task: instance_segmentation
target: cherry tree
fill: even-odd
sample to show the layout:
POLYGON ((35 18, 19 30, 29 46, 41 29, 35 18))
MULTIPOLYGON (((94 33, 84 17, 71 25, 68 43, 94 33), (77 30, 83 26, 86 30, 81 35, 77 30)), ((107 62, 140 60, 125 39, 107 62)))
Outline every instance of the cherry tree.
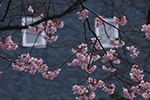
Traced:
MULTIPOLYGON (((112 81, 108 80, 113 77, 121 84, 121 90, 124 97, 131 100, 136 99, 137 96, 140 96, 146 100, 150 99, 150 82, 148 77, 150 73, 148 69, 150 67, 144 67, 135 61, 143 55, 143 54, 148 56, 144 59, 149 59, 149 49, 143 47, 141 43, 137 41, 133 38, 128 35, 126 30, 122 29, 129 24, 128 15, 125 15, 122 13, 118 16, 113 15, 113 21, 117 25, 111 24, 101 15, 100 15, 86 5, 86 0, 64 0, 63 2, 59 2, 54 0, 47 0, 43 1, 37 0, 30 2, 30 0, 21 0, 19 6, 13 6, 13 0, 8 0, 5 10, 1 9, 3 13, 0 20, 0 30, 1 32, 0 49, 5 52, 6 50, 7 54, 0 53, 0 57, 10 63, 8 67, 0 71, 1 77, 9 68, 16 72, 26 72, 32 75, 36 75, 36 73, 40 73, 42 77, 48 80, 52 81, 60 75, 64 68, 69 67, 69 68, 76 67, 81 67, 79 68, 88 74, 86 81, 81 83, 77 83, 72 86, 72 93, 77 97, 74 99, 81 100, 94 100, 95 97, 100 95, 95 93, 99 88, 104 92, 109 95, 113 94, 117 89, 118 87, 112 79, 112 81), (83 26, 80 30, 84 30, 83 34, 85 34, 83 38, 84 42, 78 43, 80 44, 65 52, 72 52, 72 55, 63 62, 59 63, 50 71, 49 64, 46 64, 42 58, 37 58, 31 55, 34 49, 39 36, 43 33, 46 33, 41 37, 47 41, 48 46, 58 41, 60 41, 57 32, 62 30, 65 26, 65 22, 62 18, 69 14, 74 11, 75 11, 76 20, 80 21, 83 26), (13 39, 15 33, 5 36, 1 35, 10 30, 21 30, 24 29, 28 29, 32 32, 36 32, 36 38, 33 44, 28 53, 24 53, 16 57, 8 57, 10 52, 17 52, 17 49, 21 48, 21 43, 13 39), (30 24, 25 24, 24 26, 12 24, 11 21, 14 23, 14 16, 30 16, 36 18, 35 23, 34 21, 30 24), (109 41, 113 48, 105 48, 101 41, 105 38, 97 35, 93 28, 97 28, 101 26, 104 27, 105 33, 109 41), (113 38, 109 36, 106 28, 106 24, 113 28, 117 30, 119 34, 119 38, 113 38), (104 72, 110 74, 102 78, 97 79, 91 76, 97 71, 95 70, 100 69, 104 72), (56 15, 55 8, 58 5, 68 5, 69 7, 64 11, 56 15), (45 11, 40 9, 35 6, 41 3, 45 7, 45 11), (90 15, 95 17, 95 25, 91 24, 91 19, 90 15), (13 15, 10 11, 15 11, 16 9, 20 9, 18 14, 13 15), (132 63, 129 59, 136 62, 132 63), (118 24, 121 28, 116 27, 118 24), (126 73, 123 72, 125 68, 126 73), (90 37, 87 35, 90 34, 90 37), (123 53, 119 52, 122 51, 123 53)), ((144 15, 147 17, 147 22, 143 23, 138 30, 128 26, 128 31, 142 34, 140 39, 144 41, 149 41, 150 37, 150 9, 149 13, 144 15)), ((121 3, 122 6, 125 2, 130 4, 134 2, 127 0, 123 0, 121 3)), ((120 12, 115 6, 111 5, 112 9, 120 12)), ((108 4, 107 0, 98 0, 101 2, 108 4)), ((141 11, 133 4, 137 11, 141 11)), ((2 0, 1 4, 1 8, 3 8, 3 1, 2 0)), ((113 0, 111 0, 112 4, 114 3, 113 0)))

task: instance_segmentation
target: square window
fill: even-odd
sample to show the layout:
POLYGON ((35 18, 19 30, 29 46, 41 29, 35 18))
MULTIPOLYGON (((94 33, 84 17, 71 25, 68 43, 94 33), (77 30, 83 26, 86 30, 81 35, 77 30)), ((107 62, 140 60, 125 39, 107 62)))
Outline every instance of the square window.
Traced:
MULTIPOLYGON (((100 40, 104 48, 111 48, 115 47, 111 45, 110 42, 110 41, 107 36, 105 32, 104 25, 100 25, 99 27, 95 27, 95 31, 96 35, 101 37, 103 39, 101 40, 100 40)), ((105 26, 108 36, 114 39, 117 38, 118 38, 119 35, 118 30, 111 26, 107 24, 105 24, 105 26)), ((113 19, 111 18, 104 18, 105 21, 117 27, 118 29, 118 24, 115 24, 113 19)), ((96 21, 95 22, 96 24, 96 21)))
MULTIPOLYGON (((23 35, 22 40, 22 46, 25 47, 32 47, 34 43, 37 36, 36 32, 32 32, 28 29, 23 29, 22 31, 23 35)), ((35 42, 35 47, 40 48, 45 48, 46 46, 46 40, 42 37, 46 34, 43 32, 38 36, 36 43, 35 42)), ((37 18, 27 17, 23 17, 22 20, 22 26, 24 26, 32 23, 38 20, 35 19, 37 18)))

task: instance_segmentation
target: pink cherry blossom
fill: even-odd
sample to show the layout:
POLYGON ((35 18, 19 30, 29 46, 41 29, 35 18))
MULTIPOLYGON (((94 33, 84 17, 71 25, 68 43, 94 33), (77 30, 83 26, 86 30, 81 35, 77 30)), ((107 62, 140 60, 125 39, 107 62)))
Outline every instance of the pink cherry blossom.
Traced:
POLYGON ((95 93, 92 91, 88 91, 86 87, 81 85, 74 85, 72 88, 72 89, 74 93, 75 94, 79 94, 80 96, 75 98, 78 100, 89 100, 90 99, 91 100, 95 98, 95 93))
POLYGON ((43 60, 40 58, 36 58, 32 57, 28 54, 22 54, 22 55, 17 58, 19 59, 16 59, 16 64, 12 63, 12 66, 13 70, 19 71, 23 71, 28 72, 33 75, 38 71, 39 72, 43 72, 47 71, 48 67, 47 65, 43 64, 43 60))
POLYGON ((98 88, 102 88, 104 86, 104 82, 101 80, 97 80, 90 77, 89 76, 87 83, 88 81, 88 86, 87 87, 91 89, 93 91, 94 91, 98 88))
POLYGON ((148 98, 150 98, 148 95, 149 95, 150 89, 150 82, 142 80, 138 86, 137 90, 137 94, 145 97, 148 98), (147 96, 148 96, 149 97, 147 97, 147 96))
POLYGON ((33 15, 34 11, 34 10, 31 5, 30 5, 28 9, 28 11, 32 13, 33 15))
POLYGON ((87 93, 88 91, 86 87, 78 85, 74 85, 72 88, 72 89, 74 92, 74 94, 80 94, 80 95, 84 93, 87 93))
POLYGON ((117 70, 111 66, 108 68, 104 65, 102 65, 102 69, 105 71, 114 72, 117 70))
POLYGON ((51 43, 57 41, 58 37, 58 36, 45 35, 44 34, 44 38, 47 42, 51 43))
POLYGON ((125 42, 121 40, 115 40, 111 38, 110 39, 111 46, 112 45, 115 47, 121 47, 125 45, 125 42))
POLYGON ((143 26, 142 24, 142 27, 141 31, 143 32, 150 33, 150 24, 146 25, 145 23, 143 26))
POLYGON ((89 17, 88 16, 89 11, 86 9, 83 10, 77 12, 78 16, 79 14, 79 19, 84 20, 89 17))
POLYGON ((118 60, 117 58, 118 54, 117 54, 116 50, 110 49, 110 50, 105 53, 107 54, 103 54, 105 55, 101 58, 103 58, 102 61, 104 63, 110 60, 113 61, 114 64, 119 64, 120 62, 119 58, 118 60))
POLYGON ((88 72, 90 74, 94 72, 96 70, 97 66, 95 65, 94 65, 88 69, 85 69, 87 73, 88 72))
POLYGON ((62 21, 60 22, 56 21, 55 23, 58 29, 59 28, 63 28, 64 26, 64 22, 62 21))
POLYGON ((86 95, 88 96, 90 100, 94 99, 96 95, 95 96, 95 92, 90 92, 86 95))
POLYGON ((75 98, 78 100, 89 100, 87 96, 80 96, 75 98))
POLYGON ((145 23, 143 26, 142 24, 142 28, 141 31, 144 32, 145 32, 145 36, 147 36, 144 38, 149 39, 150 39, 150 24, 146 25, 145 23))
POLYGON ((129 50, 131 52, 136 52, 137 48, 136 48, 133 46, 129 47, 129 46, 126 47, 128 51, 129 50))
POLYGON ((128 49, 126 50, 129 50, 132 54, 129 55, 134 59, 137 57, 140 52, 136 50, 138 49, 133 46, 129 47, 130 46, 125 47, 128 49))
POLYGON ((37 32, 35 33, 40 34, 45 30, 43 28, 39 27, 34 27, 30 26, 28 27, 31 32, 37 32))
POLYGON ((87 92, 89 93, 85 93, 85 94, 75 98, 78 100, 89 100, 90 98, 90 100, 94 99, 96 95, 95 94, 94 92, 87 92))
POLYGON ((6 38, 3 38, 0 42, 0 48, 5 50, 12 51, 10 50, 15 50, 19 47, 18 46, 17 42, 14 42, 12 39, 11 35, 6 38))
POLYGON ((54 78, 58 76, 61 70, 62 69, 57 69, 53 71, 47 71, 42 74, 45 79, 53 80, 54 78))
POLYGON ((133 65, 133 66, 131 70, 130 76, 133 81, 137 82, 143 80, 144 74, 141 73, 143 73, 143 69, 137 65, 133 65))
POLYGON ((113 94, 115 90, 115 85, 113 83, 109 85, 105 85, 103 89, 102 90, 107 93, 109 94, 113 94))
POLYGON ((120 16, 120 18, 118 18, 114 16, 113 18, 115 23, 118 24, 122 25, 123 27, 127 22, 126 16, 120 16))
POLYGON ((123 95, 124 97, 129 99, 132 100, 136 97, 135 94, 136 93, 131 91, 133 90, 127 89, 123 87, 123 95))
POLYGON ((105 23, 103 21, 104 20, 103 17, 101 16, 98 17, 95 19, 96 22, 95 22, 95 27, 99 27, 101 25, 105 23), (99 17, 101 17, 99 18, 99 17), (102 18, 100 19, 100 18, 102 18), (101 19, 102 19, 102 20, 101 19))
POLYGON ((149 100, 150 98, 150 92, 142 94, 143 98, 147 100, 149 100))
POLYGON ((44 14, 42 12, 40 15, 36 17, 38 19, 36 20, 41 20, 44 16, 44 14))
POLYGON ((99 55, 95 53, 96 54, 89 53, 87 52, 88 50, 87 44, 82 43, 82 44, 78 46, 77 50, 72 49, 72 51, 75 55, 76 53, 77 59, 73 59, 69 64, 68 62, 68 66, 80 66, 82 70, 84 70, 90 74, 94 72, 97 67, 96 65, 92 65, 93 60, 94 61, 96 61, 101 57, 99 55))
POLYGON ((98 40, 100 40, 99 41, 101 40, 101 37, 99 35, 98 38, 99 39, 97 40, 94 36, 94 38, 91 38, 92 43, 96 45, 93 46, 98 50, 102 49, 102 48, 98 41, 98 40))

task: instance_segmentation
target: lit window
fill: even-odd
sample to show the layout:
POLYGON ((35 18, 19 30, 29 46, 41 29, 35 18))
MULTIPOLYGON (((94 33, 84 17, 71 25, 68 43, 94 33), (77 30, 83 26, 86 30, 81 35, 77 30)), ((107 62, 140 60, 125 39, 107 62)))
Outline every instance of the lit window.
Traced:
MULTIPOLYGON (((25 47, 32 47, 34 43, 37 36, 36 32, 32 32, 28 29, 24 29, 22 30, 23 34, 22 41, 22 46, 25 47)), ((46 34, 44 32, 39 35, 35 44, 35 47, 39 48, 43 48, 46 47, 46 40, 42 37, 46 34)), ((32 23, 36 21, 36 19, 31 17, 23 17, 22 20, 22 26, 24 26, 32 23)))
MULTIPOLYGON (((99 35, 102 39, 101 42, 104 48, 112 48, 115 47, 110 44, 110 41, 107 36, 105 32, 105 30, 106 29, 108 36, 114 39, 117 38, 118 38, 119 35, 118 30, 107 24, 105 24, 105 28, 104 27, 104 25, 100 25, 99 27, 95 27, 95 31, 98 37, 99 35)), ((118 24, 115 24, 113 19, 111 18, 104 18, 105 21, 111 24, 116 26, 118 29, 118 24)), ((96 24, 96 21, 95 22, 96 24)))

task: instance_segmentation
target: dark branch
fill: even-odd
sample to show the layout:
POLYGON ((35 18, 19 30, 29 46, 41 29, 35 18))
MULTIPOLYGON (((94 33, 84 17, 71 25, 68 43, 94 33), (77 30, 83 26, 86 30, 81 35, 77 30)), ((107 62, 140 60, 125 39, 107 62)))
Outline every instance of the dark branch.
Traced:
MULTIPOLYGON (((79 0, 76 1, 76 2, 71 5, 68 9, 63 12, 63 13, 52 16, 49 16, 42 19, 31 24, 24 26, 18 26, 20 25, 16 26, 0 26, 0 31, 9 30, 21 29, 25 29, 29 27, 27 26, 32 26, 40 24, 40 23, 45 21, 59 18, 64 16, 70 13, 77 8, 80 4, 79 0)), ((82 0, 83 2, 87 0, 82 0)))
POLYGON ((10 5, 12 1, 13 0, 9 0, 7 7, 3 16, 0 20, 1 21, 3 22, 5 19, 7 15, 10 5))

